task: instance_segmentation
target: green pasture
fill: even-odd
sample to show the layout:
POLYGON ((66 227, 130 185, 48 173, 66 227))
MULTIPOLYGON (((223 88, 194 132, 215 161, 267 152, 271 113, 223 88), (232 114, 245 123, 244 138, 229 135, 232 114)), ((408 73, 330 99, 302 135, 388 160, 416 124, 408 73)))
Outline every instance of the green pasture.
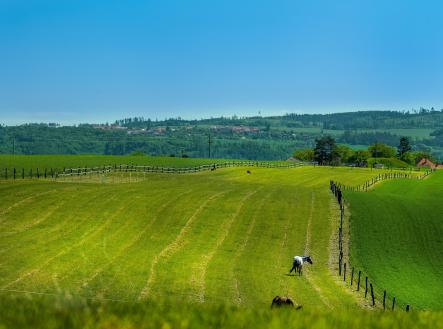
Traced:
POLYGON ((303 167, 294 169, 253 169, 251 174, 246 174, 246 168, 231 168, 186 175, 164 174, 143 174, 137 183, 110 183, 119 181, 108 177, 105 184, 91 180, 89 184, 46 180, 2 181, 0 187, 0 289, 3 293, 15 291, 38 293, 55 293, 68 292, 73 295, 91 298, 106 298, 124 301, 145 301, 172 298, 185 302, 267 307, 275 295, 289 295, 308 309, 342 309, 357 308, 356 297, 340 287, 330 269, 336 265, 330 263, 331 235, 337 228, 336 205, 328 189, 330 178, 348 184, 361 184, 376 173, 368 169, 303 167), (297 254, 311 254, 315 265, 307 268, 303 277, 287 276, 293 258, 297 254))
POLYGON ((357 192, 346 192, 345 197, 349 203, 351 232, 350 245, 352 264, 364 271, 380 291, 386 288, 389 298, 395 296, 400 303, 409 304, 416 308, 433 309, 443 309, 443 303, 443 187, 443 172, 438 171, 424 180, 420 181, 402 179, 383 182, 367 193, 357 192))

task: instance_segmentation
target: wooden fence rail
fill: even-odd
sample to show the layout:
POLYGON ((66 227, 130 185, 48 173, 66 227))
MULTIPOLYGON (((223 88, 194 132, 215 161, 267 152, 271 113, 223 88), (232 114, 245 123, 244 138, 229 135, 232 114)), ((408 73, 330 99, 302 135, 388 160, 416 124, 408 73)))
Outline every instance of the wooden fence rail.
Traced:
POLYGON ((115 172, 134 172, 157 173, 168 173, 179 174, 192 173, 204 171, 215 170, 220 168, 237 167, 249 167, 272 168, 296 168, 304 165, 301 163, 277 163, 258 161, 229 161, 227 162, 214 163, 188 167, 175 167, 153 166, 126 164, 119 164, 90 167, 65 168, 58 170, 51 168, 43 168, 43 170, 38 168, 30 169, 27 173, 24 168, 18 169, 12 167, 12 171, 5 168, 0 178, 8 180, 9 179, 44 178, 53 178, 78 176, 82 176, 115 172))

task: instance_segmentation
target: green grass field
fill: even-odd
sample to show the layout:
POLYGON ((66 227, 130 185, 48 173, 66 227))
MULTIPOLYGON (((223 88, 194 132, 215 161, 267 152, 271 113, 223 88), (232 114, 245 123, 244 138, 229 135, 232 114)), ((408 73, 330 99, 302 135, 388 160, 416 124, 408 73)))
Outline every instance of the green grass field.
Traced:
MULTIPOLYGON (((189 174, 131 174, 132 179, 125 179, 122 173, 66 180, 0 180, 0 326, 16 319, 26 326, 46 327, 40 315, 45 314, 52 322, 45 323, 55 327, 62 322, 69 327, 144 327, 137 324, 151 314, 156 314, 146 327, 229 327, 239 327, 252 321, 259 327, 287 327, 286 321, 292 321, 289 327, 300 328, 315 323, 314 328, 367 326, 390 327, 409 325, 418 319, 422 325, 443 317, 440 313, 386 317, 382 315, 373 316, 362 310, 368 302, 342 284, 336 276, 337 265, 334 235, 338 224, 338 208, 328 188, 330 179, 349 185, 359 185, 383 171, 355 168, 303 167, 291 169, 250 168, 252 175, 241 167, 189 174), (297 313, 267 311, 274 295, 288 295, 304 307, 302 322, 297 322, 297 313), (310 254, 315 265, 306 267, 303 277, 287 275, 295 254, 310 254)), ((393 202, 380 205, 367 203, 366 199, 390 186, 411 191, 428 184, 441 185, 441 174, 423 181, 394 181, 380 185, 370 192, 348 194, 351 204, 353 231, 357 221, 368 224, 375 209, 393 209, 393 202), (354 204, 364 204, 354 212, 354 204)), ((396 288, 388 285, 392 277, 378 267, 361 257, 365 248, 373 248, 373 259, 377 259, 376 250, 383 251, 376 240, 355 239, 361 244, 352 247, 352 258, 366 264, 365 270, 379 287, 396 288)), ((413 300, 397 293, 397 298, 410 303, 414 308, 440 308, 438 289, 434 289, 434 297, 413 300)), ((441 275, 441 263, 431 263, 439 272, 429 278, 429 284, 439 287, 436 281, 441 275)), ((428 258, 440 242, 428 246, 423 257, 428 258)), ((438 214, 438 194, 429 201, 438 214)), ((187 160, 171 158, 181 166, 187 160)), ((409 278, 412 286, 418 278, 409 278)), ((430 236, 423 235, 422 240, 426 242, 430 236)), ((402 271, 405 263, 397 265, 402 271)), ((433 225, 439 225, 433 216, 433 225)), ((362 225, 361 232, 368 232, 362 225)), ((358 235, 352 231, 352 239, 358 235)))
POLYGON ((388 181, 376 186, 373 190, 366 193, 358 193, 346 192, 346 198, 350 204, 351 222, 351 260, 354 265, 362 269, 373 281, 376 286, 387 290, 390 297, 395 296, 399 302, 410 304, 417 308, 436 309, 443 309, 443 226, 442 222, 443 208, 442 198, 443 192, 443 172, 438 171, 422 181, 400 180, 388 181))
POLYGON ((180 175, 151 174, 141 182, 129 184, 89 184, 42 181, 4 182, 0 184, 0 219, 1 249, 0 289, 47 292, 68 291, 74 295, 129 300, 133 301, 173 296, 191 302, 224 302, 243 305, 268 305, 274 295, 291 295, 300 303, 312 308, 331 308, 356 305, 353 296, 339 292, 329 272, 329 247, 331 233, 335 226, 331 219, 333 203, 327 188, 329 178, 340 179, 350 184, 363 182, 374 174, 369 170, 317 168, 307 167, 295 169, 254 169, 251 175, 247 175, 244 168, 232 168, 198 174, 180 175), (294 254, 312 254, 315 264, 302 278, 287 276, 294 254))

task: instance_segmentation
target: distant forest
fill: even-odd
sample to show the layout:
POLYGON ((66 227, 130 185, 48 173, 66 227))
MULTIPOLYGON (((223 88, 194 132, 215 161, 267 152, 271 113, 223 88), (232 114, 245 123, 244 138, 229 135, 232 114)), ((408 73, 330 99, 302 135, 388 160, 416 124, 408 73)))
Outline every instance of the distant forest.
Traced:
POLYGON ((379 142, 393 146, 397 146, 401 136, 408 136, 412 142, 414 149, 430 151, 439 159, 443 159, 443 110, 423 109, 405 112, 387 111, 367 111, 327 114, 288 114, 283 116, 261 117, 225 117, 195 120, 185 120, 178 117, 164 120, 152 120, 141 117, 121 119, 112 123, 94 124, 82 124, 75 126, 60 126, 54 123, 35 123, 16 126, 0 126, 0 153, 31 154, 106 154, 121 155, 141 152, 152 155, 229 158, 260 160, 278 160, 288 158, 295 150, 313 146, 317 137, 324 135, 332 135, 338 142, 356 148, 364 147, 379 142))

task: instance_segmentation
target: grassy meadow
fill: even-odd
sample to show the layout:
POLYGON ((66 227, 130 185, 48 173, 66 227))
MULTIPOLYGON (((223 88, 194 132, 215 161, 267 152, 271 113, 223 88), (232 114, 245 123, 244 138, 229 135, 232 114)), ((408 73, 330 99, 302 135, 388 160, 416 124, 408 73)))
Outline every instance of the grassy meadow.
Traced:
MULTIPOLYGON (((359 185, 383 171, 358 168, 306 167, 290 169, 248 168, 228 168, 189 174, 131 173, 132 179, 123 179, 124 173, 55 181, 48 179, 0 180, 0 326, 10 327, 13 322, 24 327, 56 327, 63 323, 65 327, 79 328, 98 327, 166 327, 198 328, 213 327, 240 328, 252 323, 255 327, 324 328, 367 326, 396 328, 419 321, 423 327, 443 317, 441 313, 421 313, 410 315, 403 312, 384 315, 365 310, 369 302, 346 287, 336 276, 337 267, 335 234, 338 222, 338 208, 328 188, 330 179, 349 185, 359 185), (269 311, 270 302, 275 295, 287 295, 304 308, 302 312, 269 311), (314 264, 305 267, 303 276, 288 275, 293 255, 311 254, 314 264)), ((440 185, 436 174, 424 181, 395 181, 384 183, 369 193, 354 193, 347 196, 354 217, 354 197, 356 204, 391 185, 413 190, 423 184, 440 185)), ((376 243, 359 239, 361 246, 352 244, 352 257, 369 266, 365 269, 378 287, 389 287, 390 278, 384 270, 377 276, 371 263, 360 257, 366 248, 380 247, 376 243)), ((66 156, 54 157, 58 166, 74 167, 84 165, 84 159, 91 159, 90 166, 97 165, 97 156, 86 156, 69 165, 66 156)), ((400 300, 408 300, 414 308, 440 308, 437 299, 429 299, 433 304, 423 304, 397 294, 400 300)), ((199 159, 163 158, 180 166, 199 159)), ((378 207, 376 202, 356 214, 358 220, 378 207)), ((50 162, 51 157, 32 157, 44 164, 50 162)), ((432 244, 423 255, 426 259, 437 246, 432 244)), ((143 157, 143 164, 152 165, 152 157, 143 157)), ((432 283, 436 285, 441 272, 437 272, 432 283)), ((24 157, 20 163, 35 166, 24 157)), ((433 205, 437 209, 438 198, 436 194, 433 205)), ((351 219, 353 231, 357 219, 351 219)), ((379 209, 393 206, 387 203, 379 209)), ((110 159, 104 159, 106 164, 112 163, 110 159)))
POLYGON ((422 181, 415 181, 403 179, 383 182, 367 193, 358 193, 346 192, 346 198, 349 203, 351 230, 351 260, 354 265, 362 269, 373 281, 376 286, 387 290, 389 297, 395 296, 399 302, 410 304, 417 308, 434 309, 443 309, 443 230, 442 220, 443 208, 442 200, 443 190, 443 172, 438 171, 422 181))
POLYGON ((304 167, 295 169, 253 169, 251 175, 243 168, 233 168, 187 175, 173 175, 151 174, 139 182, 130 184, 86 184, 30 180, 0 183, 0 225, 2 238, 0 243, 2 266, 0 270, 0 290, 11 290, 49 292, 68 291, 74 295, 135 301, 171 297, 191 302, 223 302, 241 305, 267 306, 275 295, 290 295, 299 303, 311 308, 357 307, 354 298, 345 292, 337 294, 337 287, 330 275, 329 250, 331 231, 335 229, 333 203, 327 188, 329 178, 341 179, 350 184, 363 182, 374 175, 370 170, 304 167), (315 264, 302 278, 287 275, 294 254, 312 254, 315 264))

